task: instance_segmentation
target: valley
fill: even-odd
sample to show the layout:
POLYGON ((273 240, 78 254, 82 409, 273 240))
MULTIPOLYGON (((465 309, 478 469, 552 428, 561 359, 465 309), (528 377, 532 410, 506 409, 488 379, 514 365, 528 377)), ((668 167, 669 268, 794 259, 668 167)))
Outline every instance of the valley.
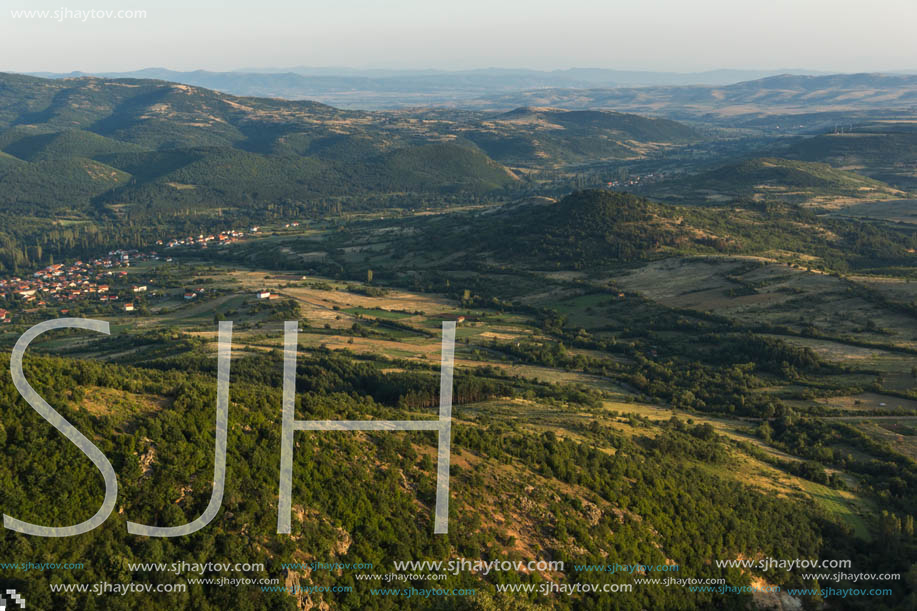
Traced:
MULTIPOLYGON (((365 609, 430 608, 428 600, 390 600, 377 594, 396 562, 463 558, 562 562, 564 569, 417 576, 410 584, 477 591, 434 608, 489 609, 622 609, 765 608, 776 598, 783 608, 828 608, 820 595, 741 593, 639 582, 634 575, 586 569, 618 563, 679 567, 679 577, 740 588, 763 583, 785 589, 853 582, 726 566, 727 559, 850 559, 854 571, 900 575, 879 607, 868 597, 846 600, 840 608, 909 608, 917 549, 912 519, 917 481, 917 231, 913 228, 910 126, 867 117, 843 134, 801 128, 779 135, 770 117, 668 119, 610 111, 527 106, 500 112, 438 108, 380 111, 341 110, 317 103, 239 97, 172 82, 107 78, 46 79, 0 74, 0 349, 8 351, 31 325, 62 316, 106 320, 111 335, 55 330, 35 339, 24 362, 35 390, 108 455, 120 483, 118 506, 103 526, 79 539, 42 539, 5 531, 2 553, 84 563, 82 573, 1 574, 41 608, 106 608, 105 603, 51 586, 108 580, 189 585, 167 599, 125 595, 118 608, 147 608, 166 599, 177 608, 365 609), (422 420, 438 415, 442 321, 456 321, 449 534, 432 534, 438 439, 428 432, 296 432, 291 536, 276 534, 284 322, 298 321, 295 415, 300 420, 422 420), (232 321, 226 487, 218 515, 206 528, 186 537, 144 538, 128 534, 125 521, 179 526, 202 514, 212 490, 218 323, 232 321), (134 564, 185 558, 259 564, 252 576, 284 587, 218 588, 163 571, 135 572, 134 564), (623 593, 561 595, 506 591, 508 586, 586 583, 634 587, 623 593), (304 567, 316 561, 375 566, 372 571, 324 571, 304 567)), ((5 514, 43 524, 73 524, 92 515, 105 492, 94 465, 23 401, 6 369, 0 376, 5 514)))

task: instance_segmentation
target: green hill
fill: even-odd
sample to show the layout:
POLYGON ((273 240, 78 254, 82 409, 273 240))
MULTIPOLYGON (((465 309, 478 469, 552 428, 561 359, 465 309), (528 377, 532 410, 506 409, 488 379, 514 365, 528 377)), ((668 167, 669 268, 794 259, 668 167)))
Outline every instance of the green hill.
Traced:
POLYGON ((460 145, 455 143, 444 142, 399 149, 386 154, 369 164, 378 171, 380 177, 391 177, 393 187, 399 185, 420 190, 427 190, 436 185, 441 185, 451 190, 459 190, 465 188, 475 191, 484 191, 504 187, 513 183, 516 179, 506 168, 492 160, 479 149, 460 145))
MULTIPOLYGON (((184 207, 201 209, 272 205, 278 201, 301 202, 318 198, 374 194, 483 193, 516 184, 519 179, 471 142, 454 134, 454 123, 418 121, 410 117, 338 110, 318 103, 236 97, 190 86, 150 80, 85 78, 49 80, 0 73, 0 151, 35 164, 19 167, 7 180, 2 202, 51 208, 84 207, 91 199, 106 204, 129 205, 148 214, 184 207), (107 179, 93 179, 83 170, 88 160, 111 167, 88 172, 107 179), (74 163, 55 166, 44 162, 69 160, 74 163), (55 175, 42 178, 41 172, 53 169, 55 175)), ((0 168, 16 165, 12 158, 0 162, 0 168)))
POLYGON ((280 201, 303 201, 336 193, 455 191, 485 192, 512 184, 516 179, 502 167, 478 150, 452 143, 438 143, 400 149, 367 159, 342 161, 314 156, 258 154, 231 148, 202 148, 103 156, 106 162, 133 175, 136 180, 102 196, 100 200, 110 204, 135 204, 155 201, 161 208, 213 206, 229 208, 240 205, 265 204, 280 201))
POLYGON ((190 207, 232 207, 240 205, 263 204, 285 198, 293 200, 331 191, 340 184, 321 175, 324 163, 314 159, 295 156, 268 156, 227 148, 193 149, 135 155, 120 155, 107 158, 112 164, 127 168, 137 168, 140 174, 137 180, 106 194, 100 200, 110 204, 144 204, 153 200, 159 208, 190 207))
POLYGON ((506 163, 525 165, 560 165, 586 160, 639 158, 651 151, 677 144, 682 144, 699 140, 700 136, 696 130, 674 121, 608 111, 570 111, 554 109, 521 108, 486 119, 465 129, 462 135, 477 144, 493 158, 506 163))
POLYGON ((695 203, 726 201, 742 198, 758 200, 778 199, 799 203, 817 203, 824 206, 845 203, 855 203, 848 200, 885 199, 904 196, 902 192, 884 183, 849 171, 839 170, 825 163, 809 162, 776 158, 756 158, 728 164, 693 176, 668 181, 650 186, 649 191, 653 196, 671 201, 695 203))
POLYGON ((855 221, 820 215, 798 205, 781 202, 744 202, 726 207, 682 206, 659 203, 631 194, 605 190, 589 190, 574 192, 558 201, 540 197, 481 212, 447 218, 418 221, 412 229, 415 236, 399 248, 416 253, 421 262, 460 259, 467 268, 481 265, 553 270, 600 269, 676 255, 719 254, 760 256, 796 262, 817 260, 826 268, 844 270, 865 266, 913 264, 910 250, 917 246, 917 235, 906 228, 881 228, 855 221))
POLYGON ((417 238, 409 247, 423 253, 423 260, 434 260, 441 256, 448 257, 461 256, 477 261, 500 261, 502 265, 512 265, 578 268, 651 258, 664 249, 687 248, 705 237, 702 233, 678 221, 679 209, 655 203, 634 195, 601 190, 575 192, 557 202, 546 198, 537 198, 458 218, 432 220, 422 223, 416 228, 417 238))
POLYGON ((6 211, 25 211, 31 213, 38 211, 85 209, 89 205, 92 198, 108 191, 129 180, 130 174, 90 159, 75 157, 68 159, 16 164, 0 177, 0 203, 6 211))
POLYGON ((26 162, 4 152, 0 151, 0 175, 4 174, 8 171, 26 164, 26 162))
POLYGON ((855 126, 840 133, 828 133, 794 140, 787 145, 775 150, 780 156, 798 160, 824 162, 841 169, 853 170, 889 184, 897 188, 910 191, 917 190, 917 176, 914 171, 914 161, 917 157, 917 124, 910 122, 878 122, 855 126))
POLYGON ((821 161, 840 167, 853 167, 866 168, 888 165, 910 161, 917 159, 917 130, 878 130, 874 128, 865 128, 861 131, 833 134, 824 134, 799 140, 786 151, 786 156, 808 161, 821 161))
POLYGON ((47 126, 29 125, 18 125, 5 129, 0 129, 0 151, 7 152, 8 148, 15 147, 19 142, 46 134, 51 134, 56 133, 54 129, 47 126))
POLYGON ((318 157, 324 159, 339 161, 350 161, 363 160, 381 154, 390 145, 383 140, 376 139, 364 134, 342 134, 316 135, 305 132, 298 132, 279 136, 270 143, 268 152, 279 154, 292 154, 318 157))
POLYGON ((52 159, 62 159, 74 157, 93 158, 108 154, 141 151, 142 147, 109 138, 83 130, 69 129, 58 132, 53 132, 31 135, 26 135, 11 142, 4 147, 4 151, 21 159, 29 161, 38 161, 52 159))
POLYGON ((584 191, 571 194, 554 205, 530 207, 517 214, 505 213, 499 233, 504 234, 502 241, 496 233, 490 236, 503 254, 512 257, 512 253, 533 253, 537 258, 559 261, 624 261, 644 258, 659 248, 685 243, 688 239, 687 232, 664 219, 659 205, 630 194, 605 191, 584 191))
POLYGON ((103 155, 98 156, 99 161, 120 169, 132 175, 138 182, 142 183, 161 177, 204 158, 211 152, 218 149, 173 149, 162 151, 151 151, 132 153, 122 153, 103 155))

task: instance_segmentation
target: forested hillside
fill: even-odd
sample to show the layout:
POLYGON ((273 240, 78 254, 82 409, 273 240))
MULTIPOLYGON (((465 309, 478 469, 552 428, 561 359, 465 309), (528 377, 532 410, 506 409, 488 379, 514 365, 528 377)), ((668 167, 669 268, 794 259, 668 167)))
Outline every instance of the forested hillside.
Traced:
POLYGON ((736 201, 727 206, 706 207, 665 205, 633 194, 602 190, 587 190, 573 193, 557 201, 542 197, 481 212, 413 222, 413 235, 401 237, 403 256, 462 258, 469 263, 508 266, 542 266, 548 269, 600 269, 611 266, 681 254, 727 254, 777 257, 793 263, 812 262, 835 272, 865 267, 910 265, 915 257, 913 250, 917 244, 917 230, 907 226, 891 228, 882 224, 821 216, 797 205, 778 202, 736 201))
POLYGON ((739 199, 766 201, 781 201, 813 205, 832 206, 847 202, 903 197, 906 193, 884 183, 853 172, 839 169, 828 164, 776 158, 754 158, 726 164, 688 177, 668 180, 647 189, 653 197, 664 198, 673 202, 702 203, 730 202, 739 199))
POLYGON ((700 136, 691 128, 671 121, 605 112, 567 112, 524 109, 496 117, 482 112, 450 115, 344 111, 316 103, 238 97, 189 86, 150 80, 84 78, 51 80, 15 75, 0 75, 0 182, 4 204, 48 214, 66 213, 144 217, 238 207, 257 209, 282 202, 309 206, 316 199, 386 194, 496 193, 519 187, 520 177, 500 163, 539 167, 557 167, 573 161, 596 158, 639 158, 649 152, 697 140, 700 136))

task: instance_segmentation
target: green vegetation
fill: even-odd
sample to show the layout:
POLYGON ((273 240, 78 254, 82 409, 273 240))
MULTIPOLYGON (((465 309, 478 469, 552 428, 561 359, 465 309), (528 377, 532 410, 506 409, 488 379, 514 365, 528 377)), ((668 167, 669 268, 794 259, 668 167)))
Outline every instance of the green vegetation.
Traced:
POLYGON ((631 194, 600 190, 575 192, 557 202, 540 200, 509 205, 494 210, 411 222, 412 235, 399 240, 402 258, 407 253, 422 253, 427 261, 435 261, 440 256, 462 256, 468 265, 485 265, 485 261, 499 260, 502 265, 528 266, 537 265, 558 269, 594 269, 605 265, 655 259, 676 254, 736 254, 775 257, 791 262, 817 261, 824 270, 841 271, 865 267, 911 265, 917 234, 910 228, 895 228, 820 216, 798 206, 776 202, 741 202, 726 208, 681 207, 657 203, 631 194))
POLYGON ((65 159, 75 157, 96 158, 102 155, 138 151, 143 149, 139 146, 114 140, 91 132, 76 129, 34 134, 35 129, 33 125, 30 129, 12 128, 4 132, 3 149, 9 154, 27 161, 40 161, 52 159, 65 159))
MULTIPOLYGON (((577 564, 679 564, 679 577, 812 587, 798 572, 719 569, 715 560, 774 558, 850 559, 850 573, 902 573, 888 598, 845 598, 843 609, 914 609, 914 508, 917 503, 917 295, 914 224, 842 204, 901 194, 885 184, 838 167, 840 156, 801 162, 791 150, 837 137, 761 136, 750 118, 739 127, 693 128, 672 121, 608 112, 525 108, 498 114, 444 109, 378 113, 343 111, 315 103, 237 97, 160 81, 89 79, 48 80, 0 74, 0 269, 5 283, 0 349, 7 350, 32 323, 66 315, 106 319, 113 333, 53 332, 36 339, 24 364, 30 384, 110 458, 119 478, 118 510, 96 532, 72 539, 42 539, 3 532, 0 555, 12 562, 83 562, 81 571, 0 572, 35 608, 342 609, 746 609, 760 599, 644 584, 628 594, 494 595, 495 583, 630 583, 632 575, 588 573, 577 564), (438 416, 442 321, 456 321, 449 535, 432 534, 437 439, 431 433, 296 432, 291 536, 276 534, 284 321, 299 321, 296 418, 428 420, 438 416), (352 587, 351 592, 279 592, 192 584, 184 595, 106 597, 50 592, 50 583, 187 583, 187 574, 130 572, 128 562, 264 562, 249 578, 278 578, 283 585, 352 587), (401 561, 459 559, 564 560, 565 571, 468 573, 407 581, 399 586, 478 589, 477 596, 437 600, 373 596, 380 579, 358 580, 354 571, 290 570, 281 563, 372 562, 371 574, 387 574, 401 561), (148 539, 127 534, 125 521, 174 526, 198 517, 211 498, 217 321, 233 321, 226 491, 214 522, 188 538, 148 539), (82 282, 67 266, 77 260, 92 261, 114 249, 138 249, 128 264, 85 270, 106 292, 73 295, 82 282), (35 270, 54 261, 64 293, 18 294, 35 270), (626 179, 644 194, 678 188, 666 201, 586 186, 622 184, 626 179), (170 239, 244 229, 241 239, 175 245, 170 239), (714 193, 716 202, 694 200, 695 193, 714 193)), ((58 526, 91 516, 103 492, 94 466, 20 399, 6 370, 0 373, 3 514, 58 526)), ((874 153, 866 174, 910 175, 908 162, 874 153)), ((889 582, 840 580, 821 587, 887 587, 889 582)), ((797 87, 790 77, 770 84, 797 87)))
POLYGON ((504 163, 527 166, 550 164, 555 167, 570 163, 608 159, 642 158, 646 153, 668 145, 694 142, 702 138, 696 130, 674 121, 606 111, 571 111, 525 107, 498 115, 478 126, 465 128, 461 134, 478 145, 493 158, 504 163))
POLYGON ((156 81, 87 79, 46 80, 14 75, 1 75, 0 151, 29 164, 19 164, 6 155, 0 163, 3 203, 24 208, 37 205, 43 212, 76 211, 91 217, 124 215, 145 223, 152 219, 242 208, 246 214, 283 204, 314 212, 335 210, 334 198, 375 198, 387 193, 424 199, 422 194, 479 194, 520 188, 520 178, 488 156, 525 165, 557 165, 596 156, 643 157, 642 143, 652 143, 651 148, 697 140, 696 131, 672 121, 603 112, 516 112, 491 121, 482 115, 472 124, 336 110, 321 104, 235 97, 202 89, 156 81), (534 145, 527 155, 497 153, 515 139, 528 139, 530 122, 546 123, 550 135, 537 137, 550 149, 550 160, 534 145))
POLYGON ((854 169, 858 172, 886 182, 901 189, 913 191, 917 188, 917 178, 914 174, 913 160, 917 157, 917 129, 912 121, 865 122, 841 133, 831 133, 821 134, 789 143, 783 155, 799 160, 826 162, 837 168, 854 169))
POLYGON ((115 168, 89 159, 75 157, 66 159, 52 160, 11 166, 0 177, 0 203, 6 211, 25 213, 81 210, 85 211, 93 198, 128 181, 129 175, 115 168))
POLYGON ((848 171, 838 170, 827 164, 774 158, 756 158, 727 165, 683 179, 671 181, 653 187, 650 191, 655 196, 677 201, 721 202, 736 199, 780 200, 801 203, 822 201, 825 206, 828 197, 844 197, 858 199, 895 197, 903 194, 888 185, 848 171))

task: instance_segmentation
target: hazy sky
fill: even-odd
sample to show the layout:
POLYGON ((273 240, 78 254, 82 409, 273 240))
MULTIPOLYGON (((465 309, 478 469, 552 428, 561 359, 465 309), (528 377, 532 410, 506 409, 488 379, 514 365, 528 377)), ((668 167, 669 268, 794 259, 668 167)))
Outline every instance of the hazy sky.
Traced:
POLYGON ((116 71, 152 67, 222 70, 250 67, 332 66, 460 69, 495 66, 549 69, 575 67, 692 71, 719 68, 803 68, 844 72, 917 69, 917 0, 449 0, 221 0, 56 0, 2 0, 0 18, 0 70, 29 71, 116 71), (11 11, 26 10, 146 10, 146 19, 96 19, 14 18, 11 11))

